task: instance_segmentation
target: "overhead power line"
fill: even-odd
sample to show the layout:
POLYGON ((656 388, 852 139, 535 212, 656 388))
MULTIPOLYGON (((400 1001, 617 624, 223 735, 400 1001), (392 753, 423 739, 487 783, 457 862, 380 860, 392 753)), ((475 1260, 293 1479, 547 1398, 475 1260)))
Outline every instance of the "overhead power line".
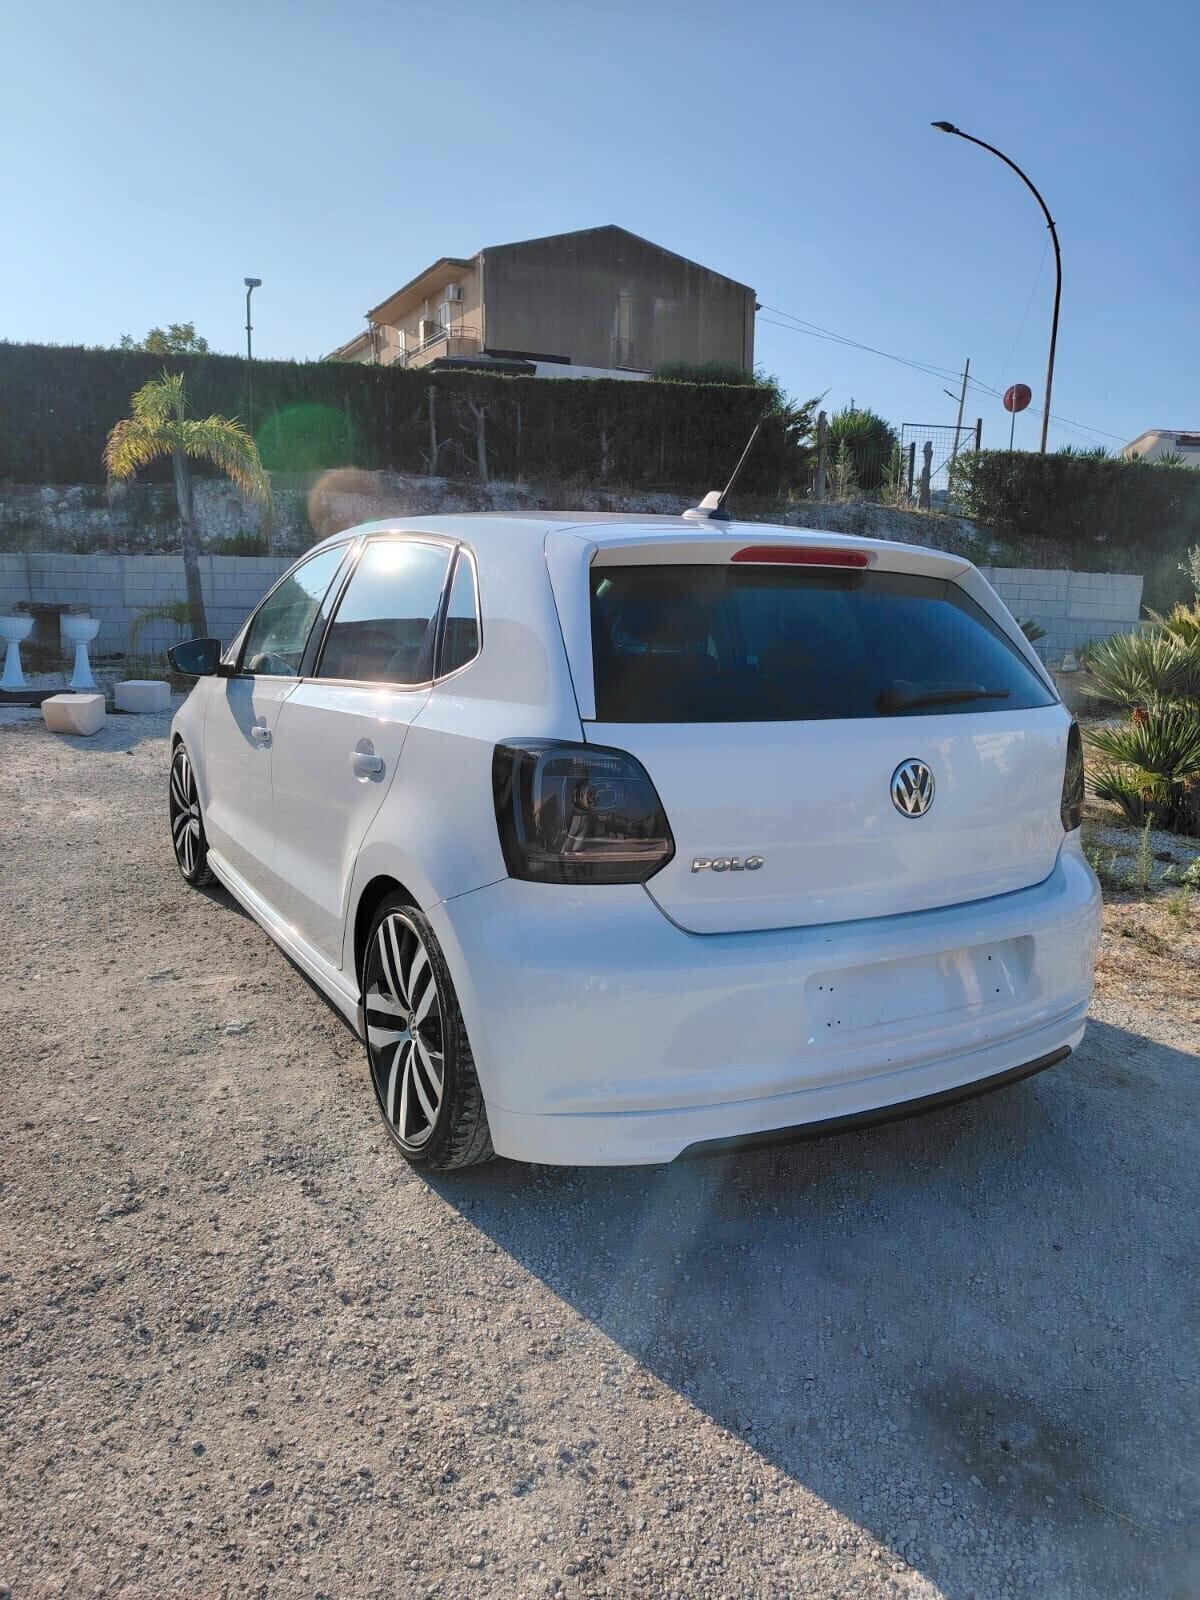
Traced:
POLYGON ((997 388, 1004 378, 1024 329, 1050 246, 1049 234, 1047 234, 1043 250, 1019 324, 1003 364, 995 380, 997 388))
MULTIPOLYGON (((870 353, 942 380, 949 379, 961 380, 961 372, 928 362, 890 352, 810 322, 778 308, 763 305, 759 314, 759 320, 769 325, 870 353), (761 311, 772 312, 772 316, 762 316, 761 311), (777 317, 787 318, 784 322, 776 321, 777 317)), ((1051 420, 1063 431, 1085 443, 1089 443, 1088 435, 1123 442, 1122 436, 1051 413, 1051 420)), ((1002 398, 1001 390, 970 377, 967 382, 969 389, 996 399, 1002 398)), ((1040 408, 1030 406, 1029 410, 1039 417, 1042 413, 1040 408)))

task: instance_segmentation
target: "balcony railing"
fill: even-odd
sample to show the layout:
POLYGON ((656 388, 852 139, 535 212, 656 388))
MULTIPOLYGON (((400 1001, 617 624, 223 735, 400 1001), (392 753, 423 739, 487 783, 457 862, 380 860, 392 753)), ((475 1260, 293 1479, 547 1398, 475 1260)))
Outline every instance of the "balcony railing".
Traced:
POLYGON ((390 364, 399 365, 407 368, 424 366, 439 356, 473 355, 480 353, 481 343, 478 329, 461 324, 454 324, 449 328, 440 328, 421 342, 398 350, 390 364))

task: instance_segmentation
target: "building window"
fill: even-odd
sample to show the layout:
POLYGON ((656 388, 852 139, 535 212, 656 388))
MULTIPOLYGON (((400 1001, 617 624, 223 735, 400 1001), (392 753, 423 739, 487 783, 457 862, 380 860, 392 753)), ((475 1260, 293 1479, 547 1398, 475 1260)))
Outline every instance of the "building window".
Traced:
POLYGON ((629 291, 620 291, 617 298, 616 319, 616 332, 614 342, 614 365, 618 367, 631 367, 633 363, 633 297, 629 291))

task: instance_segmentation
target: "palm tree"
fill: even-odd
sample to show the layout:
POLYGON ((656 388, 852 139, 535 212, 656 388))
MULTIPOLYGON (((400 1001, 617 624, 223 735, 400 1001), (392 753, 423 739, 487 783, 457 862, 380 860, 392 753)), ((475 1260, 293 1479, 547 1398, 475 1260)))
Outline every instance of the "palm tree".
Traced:
POLYGON ((240 489, 269 511, 271 490, 254 441, 240 421, 216 415, 202 418, 189 417, 183 375, 164 371, 159 379, 149 381, 131 397, 132 415, 118 422, 108 435, 103 458, 110 481, 130 481, 141 467, 166 456, 172 461, 186 585, 189 623, 195 637, 203 636, 207 630, 199 570, 199 540, 194 515, 189 459, 208 462, 226 475, 240 489))

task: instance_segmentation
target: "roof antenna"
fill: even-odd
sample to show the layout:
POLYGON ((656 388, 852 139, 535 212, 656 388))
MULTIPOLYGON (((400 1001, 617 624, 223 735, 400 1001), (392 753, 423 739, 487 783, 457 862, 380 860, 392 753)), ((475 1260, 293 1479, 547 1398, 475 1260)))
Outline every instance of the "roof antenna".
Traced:
POLYGON ((714 490, 707 493, 698 505, 683 512, 682 518, 697 521, 716 521, 729 522, 731 518, 726 503, 762 428, 763 419, 759 418, 723 491, 714 490))

